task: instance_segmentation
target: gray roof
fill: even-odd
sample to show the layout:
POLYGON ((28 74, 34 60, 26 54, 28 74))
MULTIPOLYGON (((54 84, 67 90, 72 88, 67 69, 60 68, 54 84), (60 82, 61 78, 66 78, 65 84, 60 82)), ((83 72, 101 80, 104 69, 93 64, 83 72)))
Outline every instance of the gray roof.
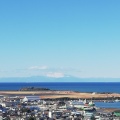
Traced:
POLYGON ((84 103, 83 102, 73 101, 72 104, 75 105, 84 105, 84 103))
POLYGON ((29 100, 27 101, 31 101, 40 100, 40 97, 38 96, 27 96, 25 97, 29 100))

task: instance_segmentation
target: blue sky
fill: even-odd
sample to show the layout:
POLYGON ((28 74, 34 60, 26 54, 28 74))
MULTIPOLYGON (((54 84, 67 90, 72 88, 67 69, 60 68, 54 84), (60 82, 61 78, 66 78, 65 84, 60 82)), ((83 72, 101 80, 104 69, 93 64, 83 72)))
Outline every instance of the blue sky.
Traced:
POLYGON ((61 77, 66 77, 71 76, 76 77, 89 78, 93 77, 94 78, 120 78, 120 36, 120 1, 118 0, 112 1, 114 0, 33 0, 1 0, 0 3, 0 77, 25 77, 36 76, 61 77))

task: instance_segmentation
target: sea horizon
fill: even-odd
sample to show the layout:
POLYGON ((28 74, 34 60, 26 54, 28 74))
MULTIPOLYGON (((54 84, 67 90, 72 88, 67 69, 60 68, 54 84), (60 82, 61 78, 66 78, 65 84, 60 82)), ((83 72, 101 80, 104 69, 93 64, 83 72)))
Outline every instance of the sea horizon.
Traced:
POLYGON ((22 88, 28 87, 43 88, 47 88, 51 90, 61 90, 59 91, 63 90, 72 91, 85 92, 89 92, 104 93, 104 92, 107 93, 120 93, 120 88, 119 90, 120 82, 0 82, 0 87, 1 85, 0 89, 1 91, 8 90, 20 90, 22 88))

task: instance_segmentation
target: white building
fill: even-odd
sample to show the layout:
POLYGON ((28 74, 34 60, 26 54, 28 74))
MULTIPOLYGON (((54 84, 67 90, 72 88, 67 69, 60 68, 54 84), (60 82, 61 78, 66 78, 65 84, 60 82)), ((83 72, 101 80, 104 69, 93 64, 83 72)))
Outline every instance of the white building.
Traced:
POLYGON ((29 102, 32 101, 30 102, 35 101, 39 101, 40 99, 40 97, 38 96, 26 96, 23 98, 23 102, 29 102))

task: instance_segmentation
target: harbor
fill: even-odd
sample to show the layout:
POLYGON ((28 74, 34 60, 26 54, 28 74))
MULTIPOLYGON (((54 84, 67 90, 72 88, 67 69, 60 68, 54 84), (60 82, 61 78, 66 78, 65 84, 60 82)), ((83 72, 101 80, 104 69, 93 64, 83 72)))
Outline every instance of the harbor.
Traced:
POLYGON ((0 96, 0 120, 119 120, 120 118, 120 104, 119 97, 120 95, 115 93, 110 94, 90 93, 83 93, 72 91, 59 91, 43 90, 38 91, 0 91, 1 95, 0 96), (110 98, 107 96, 111 96, 110 98))
POLYGON ((118 120, 120 117, 120 109, 114 108, 102 108, 97 107, 95 103, 92 101, 88 101, 85 99, 84 101, 79 99, 79 100, 56 100, 48 100, 40 99, 40 97, 38 96, 10 96, 12 97, 3 96, 2 98, 1 96, 0 103, 1 107, 0 108, 0 114, 1 120, 42 120, 105 120, 109 119, 114 120, 118 120))

